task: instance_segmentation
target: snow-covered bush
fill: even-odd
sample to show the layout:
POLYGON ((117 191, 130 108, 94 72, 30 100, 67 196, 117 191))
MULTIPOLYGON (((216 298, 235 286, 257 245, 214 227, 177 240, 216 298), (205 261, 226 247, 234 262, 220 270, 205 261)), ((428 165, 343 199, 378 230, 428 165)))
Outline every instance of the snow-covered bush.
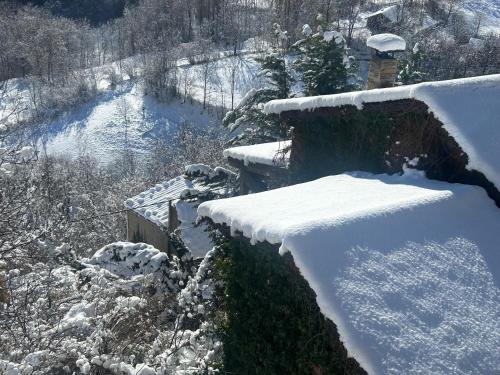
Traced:
POLYGON ((150 95, 161 101, 167 101, 179 95, 177 91, 178 79, 177 75, 176 62, 173 56, 166 56, 163 54, 154 55, 148 56, 143 68, 143 74, 145 86, 145 92, 150 95))
POLYGON ((212 298, 216 286, 211 279, 212 256, 207 256, 198 269, 188 255, 182 259, 170 258, 149 245, 120 242, 103 247, 87 259, 76 260, 76 266, 70 266, 58 260, 35 264, 22 270, 14 269, 2 271, 10 296, 8 303, 0 305, 0 354, 0 372, 16 374, 101 373, 140 375, 213 372, 212 366, 220 355, 220 341, 216 339, 214 326, 208 317, 213 309, 212 298))
POLYGON ((184 173, 186 165, 202 163, 208 165, 225 165, 223 153, 227 137, 218 130, 203 131, 195 128, 191 123, 184 122, 169 135, 168 142, 163 140, 158 140, 154 146, 146 162, 146 172, 148 176, 151 176, 150 183, 157 183, 166 179, 174 178, 184 173))

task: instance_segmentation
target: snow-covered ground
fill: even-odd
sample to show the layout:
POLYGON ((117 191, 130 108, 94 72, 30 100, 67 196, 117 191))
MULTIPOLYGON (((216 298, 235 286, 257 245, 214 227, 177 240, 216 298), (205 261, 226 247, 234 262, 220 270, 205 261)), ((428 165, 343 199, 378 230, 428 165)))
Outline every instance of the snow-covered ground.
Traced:
POLYGON ((234 231, 239 231, 253 242, 264 241, 281 245, 281 252, 291 252, 298 268, 315 292, 322 312, 337 324, 341 338, 348 350, 370 374, 493 374, 500 366, 500 323, 498 319, 500 312, 500 211, 481 188, 426 180, 416 173, 404 176, 342 175, 326 177, 315 181, 256 194, 203 203, 198 210, 199 215, 227 225, 234 231))
MULTIPOLYGON (((494 19, 500 20, 500 0, 465 0, 462 2, 457 2, 458 5, 462 10, 470 12, 481 12, 489 18, 493 20, 494 19)), ((400 2, 396 0, 372 0, 373 3, 376 3, 382 6, 390 6, 400 2)), ((500 25, 496 24, 499 28, 500 25)))
POLYGON ((29 118, 30 111, 31 107, 29 93, 27 85, 25 81, 21 79, 10 79, 10 80, 2 82, 2 89, 0 92, 0 117, 1 125, 5 127, 13 125, 29 118))
POLYGON ((260 64, 254 60, 257 55, 244 53, 238 56, 227 56, 215 61, 202 64, 192 65, 183 63, 179 65, 179 78, 181 82, 181 87, 187 75, 190 84, 189 95, 199 102, 203 102, 204 96, 204 87, 205 75, 208 79, 207 102, 213 105, 220 106, 231 109, 231 93, 234 88, 234 98, 233 106, 236 107, 244 96, 250 89, 260 87, 264 84, 262 78, 257 76, 260 68, 260 64))
MULTIPOLYGON (((219 129, 220 121, 215 115, 204 110, 201 104, 204 98, 204 77, 207 76, 206 104, 231 108, 231 96, 235 107, 247 91, 262 84, 262 79, 257 76, 260 64, 254 60, 257 55, 248 53, 235 56, 222 53, 219 59, 207 63, 190 65, 185 58, 178 61, 178 70, 179 88, 182 95, 186 94, 195 101, 174 99, 167 103, 160 103, 151 97, 145 95, 140 79, 131 79, 126 72, 133 70, 136 75, 141 73, 141 66, 139 58, 135 57, 128 58, 120 62, 115 62, 81 72, 95 77, 99 94, 90 102, 71 108, 54 120, 40 124, 36 135, 41 138, 40 145, 50 154, 61 154, 74 157, 82 153, 91 154, 104 163, 111 161, 121 154, 127 141, 131 151, 142 153, 150 149, 153 138, 161 137, 167 139, 171 132, 186 122, 200 130, 219 129), (124 81, 113 89, 110 84, 110 74, 114 74, 124 81), (120 74, 120 64, 124 69, 120 74)), ((0 115, 7 113, 17 106, 24 109, 19 116, 10 118, 8 123, 29 119, 33 110, 30 101, 30 93, 27 83, 21 79, 7 81, 7 96, 0 98, 0 115)))
POLYGON ((480 29, 481 33, 485 33, 492 32, 500 34, 500 0, 465 0, 462 5, 463 10, 470 20, 473 20, 478 14, 482 15, 481 27, 480 29))
POLYGON ((132 151, 142 153, 151 149, 153 138, 168 138, 169 134, 184 123, 188 123, 200 130, 209 130, 218 126, 217 118, 203 110, 202 106, 198 104, 183 103, 179 100, 175 99, 169 103, 163 104, 144 94, 140 84, 133 82, 126 82, 114 90, 107 91, 88 103, 69 111, 41 128, 40 133, 43 145, 49 154, 60 154, 74 157, 81 153, 87 153, 95 157, 102 162, 108 162, 122 155, 127 143, 132 151))
MULTIPOLYGON (((468 22, 475 25, 477 21, 477 17, 481 16, 481 23, 479 31, 480 34, 484 34, 493 33, 500 34, 500 0, 465 0, 456 2, 454 9, 457 9, 465 15, 468 22)), ((372 2, 379 4, 380 8, 378 12, 360 12, 360 21, 368 16, 376 14, 383 13, 389 18, 396 19, 398 15, 393 11, 395 10, 394 5, 401 3, 400 1, 390 0, 376 0, 372 2)), ((423 27, 426 28, 436 23, 427 15, 423 27)), ((365 27, 362 21, 355 26, 358 27, 365 27)))
MULTIPOLYGON (((236 106, 247 91, 262 84, 260 78, 256 76, 260 66, 254 59, 255 55, 244 55, 224 57, 219 60, 203 64, 191 65, 180 60, 178 65, 180 85, 182 91, 184 79, 188 80, 188 95, 194 99, 194 104, 188 100, 185 104, 179 99, 173 99, 168 103, 163 104, 144 94, 140 83, 135 80, 126 81, 113 90, 109 89, 105 78, 99 80, 99 86, 105 91, 91 102, 69 111, 43 127, 44 146, 48 153, 75 156, 83 152, 90 153, 103 162, 111 161, 122 153, 127 139, 132 151, 142 153, 151 148, 151 140, 158 137, 168 138, 170 132, 186 122, 201 130, 218 129, 220 121, 216 116, 205 111, 199 103, 203 102, 204 94, 204 77, 207 70, 207 104, 231 108, 232 76, 231 71, 235 68, 234 83, 234 105, 236 106)), ((127 64, 138 64, 133 60, 127 60, 127 64)), ((117 62, 111 66, 117 70, 117 62)))

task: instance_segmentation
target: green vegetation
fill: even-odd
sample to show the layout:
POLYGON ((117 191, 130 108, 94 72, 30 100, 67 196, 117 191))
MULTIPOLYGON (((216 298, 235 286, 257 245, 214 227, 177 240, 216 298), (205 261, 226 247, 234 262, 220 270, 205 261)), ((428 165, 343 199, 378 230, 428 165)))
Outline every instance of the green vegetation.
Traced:
MULTIPOLYGON (((352 90, 353 86, 348 83, 348 79, 356 69, 354 61, 350 61, 346 54, 345 45, 345 41, 341 34, 335 31, 328 31, 324 33, 322 32, 311 35, 306 35, 306 38, 297 42, 293 47, 299 54, 298 58, 294 64, 297 71, 301 73, 305 88, 305 92, 306 96, 333 94, 352 90)), ((311 32, 308 25, 304 25, 307 34, 311 32)))
POLYGON ((223 121, 223 125, 231 131, 244 127, 243 132, 233 139, 232 143, 236 144, 268 142, 283 138, 287 132, 280 126, 280 122, 273 117, 265 114, 262 109, 263 105, 271 100, 278 99, 284 99, 289 97, 293 79, 288 70, 284 57, 273 53, 260 58, 255 58, 261 65, 260 76, 265 77, 267 84, 266 88, 251 90, 238 106, 232 111, 228 112, 223 121))
MULTIPOLYGON (((391 143, 396 142, 391 138, 397 124, 403 120, 400 116, 395 116, 385 112, 365 113, 352 106, 345 106, 336 110, 335 115, 320 112, 302 126, 297 126, 294 131, 297 138, 303 147, 303 158, 300 163, 295 163, 293 167, 294 178, 301 180, 308 180, 322 176, 356 170, 368 171, 374 173, 381 173, 387 170, 387 165, 385 161, 389 157, 384 153, 391 149, 391 143)), ((413 115, 409 112, 405 117, 413 115)))
POLYGON ((316 296, 295 266, 291 254, 282 256, 270 245, 262 244, 251 246, 243 240, 234 239, 224 244, 228 257, 219 261, 217 268, 219 277, 223 279, 225 287, 222 307, 225 311, 225 320, 221 323, 222 337, 224 345, 224 370, 229 373, 249 374, 359 374, 364 372, 353 359, 348 358, 346 351, 340 341, 336 326, 322 315, 316 303, 316 296))

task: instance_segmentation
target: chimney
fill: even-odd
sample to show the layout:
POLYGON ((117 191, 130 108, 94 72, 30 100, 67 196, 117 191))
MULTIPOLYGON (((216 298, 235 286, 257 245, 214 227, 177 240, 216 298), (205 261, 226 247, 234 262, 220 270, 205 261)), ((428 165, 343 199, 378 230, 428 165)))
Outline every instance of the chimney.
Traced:
POLYGON ((367 46, 371 48, 372 54, 368 76, 368 89, 382 88, 394 86, 397 70, 398 60, 394 57, 394 53, 399 52, 403 52, 406 48, 406 43, 404 39, 394 34, 385 33, 371 36, 367 41, 367 46))

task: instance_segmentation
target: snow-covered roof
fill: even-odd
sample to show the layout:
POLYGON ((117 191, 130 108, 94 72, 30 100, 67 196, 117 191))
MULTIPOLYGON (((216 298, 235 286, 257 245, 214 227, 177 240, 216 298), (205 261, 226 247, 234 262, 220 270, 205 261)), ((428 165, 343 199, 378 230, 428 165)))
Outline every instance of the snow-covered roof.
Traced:
POLYGON ((125 207, 132 210, 146 219, 162 227, 168 227, 168 201, 171 200, 179 199, 182 193, 194 189, 192 181, 182 176, 180 176, 157 185, 125 201, 125 207))
POLYGON ((396 22, 398 17, 399 10, 399 6, 397 5, 391 5, 393 6, 386 7, 375 12, 367 15, 366 16, 365 18, 370 18, 379 15, 383 15, 388 18, 391 22, 396 22))
POLYGON ((398 374, 449 373, 451 368, 454 374, 491 373, 500 367, 500 334, 498 317, 500 313, 500 211, 481 188, 433 181, 413 176, 377 176, 361 174, 332 176, 306 183, 250 195, 203 203, 198 210, 199 216, 210 217, 215 223, 224 223, 253 241, 265 241, 281 245, 280 252, 291 252, 298 268, 317 295, 317 301, 323 313, 337 324, 342 339, 348 350, 370 374, 398 374))
POLYGON ((226 158, 230 157, 244 162, 244 166, 250 163, 264 164, 262 165, 285 167, 288 162, 290 153, 289 150, 283 155, 284 150, 290 148, 292 141, 284 141, 267 143, 235 147, 224 150, 223 154, 226 158))
POLYGON ((294 110, 311 110, 323 107, 337 107, 347 105, 353 105, 360 109, 367 103, 390 101, 405 99, 414 99, 424 102, 447 131, 457 142, 470 158, 468 168, 480 171, 500 190, 500 74, 436 82, 427 82, 413 85, 321 96, 299 98, 271 101, 265 105, 264 110, 268 114, 294 110))
POLYGON ((382 33, 384 34, 379 34, 371 36, 367 39, 367 46, 376 50, 380 52, 403 51, 406 49, 406 41, 401 37, 394 34, 386 33, 382 33))

